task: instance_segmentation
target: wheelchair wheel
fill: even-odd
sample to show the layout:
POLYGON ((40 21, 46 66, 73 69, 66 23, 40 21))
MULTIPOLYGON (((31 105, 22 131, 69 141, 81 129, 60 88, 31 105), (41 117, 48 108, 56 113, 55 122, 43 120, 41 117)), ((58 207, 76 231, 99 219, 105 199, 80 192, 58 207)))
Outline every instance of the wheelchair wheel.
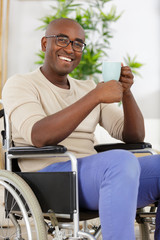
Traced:
POLYGON ((1 204, 0 209, 0 240, 31 240, 35 239, 40 240, 47 240, 47 235, 43 217, 41 209, 37 200, 33 192, 26 182, 20 177, 16 174, 12 172, 5 170, 0 170, 0 193, 3 199, 0 203, 1 204), (4 204, 2 204, 3 200, 4 204))

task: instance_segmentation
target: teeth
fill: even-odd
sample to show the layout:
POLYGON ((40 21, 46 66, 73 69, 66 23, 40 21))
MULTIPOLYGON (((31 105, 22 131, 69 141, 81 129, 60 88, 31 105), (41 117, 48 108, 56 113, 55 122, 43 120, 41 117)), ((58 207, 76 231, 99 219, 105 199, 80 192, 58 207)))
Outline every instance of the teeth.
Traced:
POLYGON ((63 60, 65 60, 71 62, 71 59, 61 56, 59 58, 63 60))

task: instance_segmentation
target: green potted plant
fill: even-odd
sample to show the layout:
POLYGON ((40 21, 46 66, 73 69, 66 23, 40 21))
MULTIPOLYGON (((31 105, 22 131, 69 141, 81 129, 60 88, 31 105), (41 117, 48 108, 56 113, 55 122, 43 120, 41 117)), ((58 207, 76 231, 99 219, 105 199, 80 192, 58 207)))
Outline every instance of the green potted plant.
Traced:
MULTIPOLYGON (((97 83, 99 80, 99 74, 101 74, 101 66, 102 58, 108 58, 107 51, 110 46, 110 39, 113 38, 112 32, 110 27, 111 23, 115 23, 121 17, 122 13, 117 14, 116 6, 112 5, 108 12, 104 12, 104 9, 107 9, 106 5, 110 0, 94 0, 89 4, 88 4, 86 9, 86 3, 78 3, 74 0, 57 0, 53 2, 57 5, 55 6, 51 6, 53 13, 52 15, 48 15, 40 19, 44 24, 36 29, 46 29, 47 25, 53 20, 62 17, 66 18, 66 17, 74 19, 84 28, 86 35, 86 47, 80 63, 73 71, 70 75, 75 78, 84 80, 89 79, 94 79, 97 83)), ((140 75, 137 69, 139 69, 143 64, 136 61, 136 56, 132 59, 128 54, 124 59, 125 63, 131 67, 134 73, 140 75)), ((38 54, 39 60, 35 63, 39 64, 43 64, 44 58, 44 53, 40 50, 38 54)))

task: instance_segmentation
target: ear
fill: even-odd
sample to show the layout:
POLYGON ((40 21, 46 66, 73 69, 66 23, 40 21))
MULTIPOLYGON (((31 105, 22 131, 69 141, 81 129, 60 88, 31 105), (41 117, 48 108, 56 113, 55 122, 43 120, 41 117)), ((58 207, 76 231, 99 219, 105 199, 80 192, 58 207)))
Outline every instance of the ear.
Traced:
POLYGON ((44 53, 46 50, 47 39, 44 37, 41 39, 41 48, 44 53))

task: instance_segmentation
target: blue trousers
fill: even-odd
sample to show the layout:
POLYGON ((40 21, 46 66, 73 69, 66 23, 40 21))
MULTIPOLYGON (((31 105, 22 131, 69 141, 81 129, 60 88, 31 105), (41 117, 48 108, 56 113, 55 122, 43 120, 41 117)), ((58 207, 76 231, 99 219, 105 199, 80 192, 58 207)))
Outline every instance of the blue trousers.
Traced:
MULTIPOLYGON (((100 219, 101 223, 103 240, 135 240, 134 226, 136 211, 137 207, 143 207, 160 199, 160 155, 155 155, 137 158, 130 152, 123 150, 112 150, 106 152, 100 153, 83 158, 78 159, 79 198, 80 207, 95 210, 99 210, 100 219)), ((47 172, 70 171, 71 167, 70 161, 53 164, 41 170, 42 171, 47 172)), ((155 239, 160 240, 160 210, 158 207, 156 219, 156 226, 155 239)))

